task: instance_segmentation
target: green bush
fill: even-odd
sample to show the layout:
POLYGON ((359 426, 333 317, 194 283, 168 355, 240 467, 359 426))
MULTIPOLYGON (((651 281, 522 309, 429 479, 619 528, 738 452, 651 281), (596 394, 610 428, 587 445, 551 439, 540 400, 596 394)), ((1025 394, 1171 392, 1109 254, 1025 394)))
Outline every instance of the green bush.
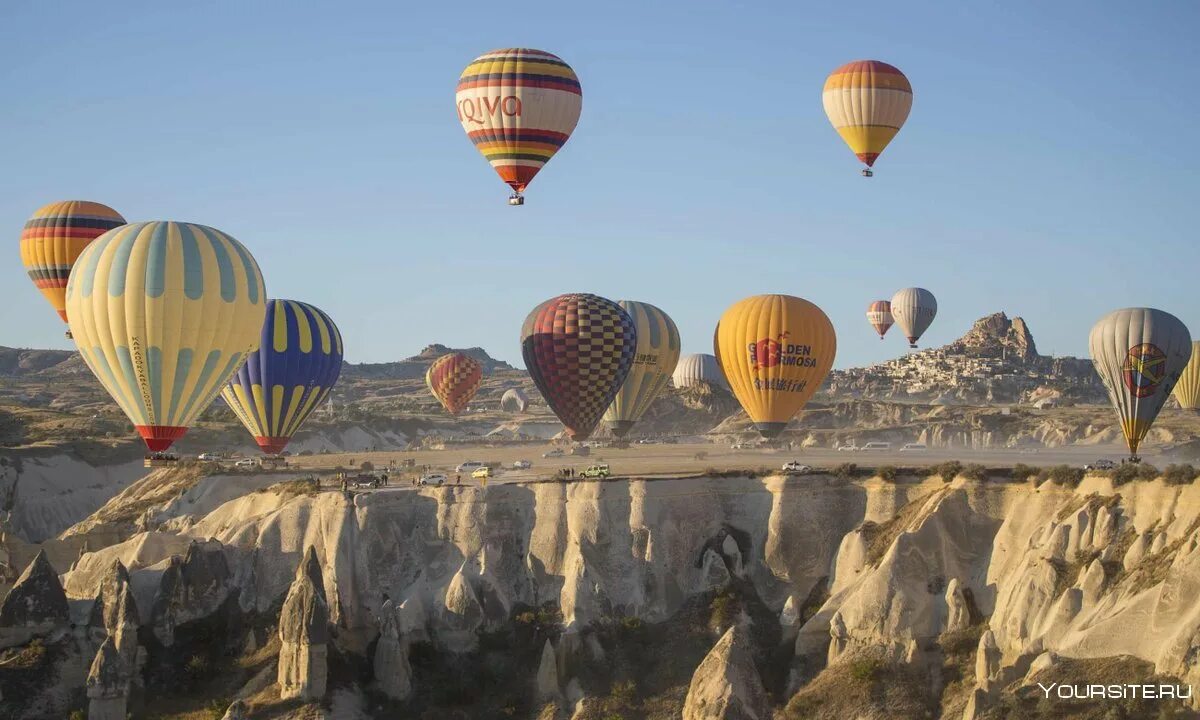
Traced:
POLYGON ((1067 465, 1059 465, 1052 467, 1043 469, 1039 472, 1038 477, 1039 481, 1048 481, 1061 486, 1076 487, 1082 482, 1085 472, 1082 468, 1074 467, 1067 465))
POLYGON ((839 478, 846 479, 852 479, 856 477, 858 473, 858 466, 854 463, 843 463, 836 466, 831 470, 832 474, 839 478))
POLYGON ((874 679, 881 669, 881 664, 879 660, 874 658, 857 658, 850 663, 850 675, 856 680, 864 682, 869 682, 874 679))
POLYGON ((962 472, 963 468, 962 462, 954 461, 947 461, 934 467, 932 474, 939 476, 946 482, 952 482, 962 472))
POLYGON ((1189 464, 1173 464, 1168 466, 1163 474, 1164 481, 1170 485, 1183 485, 1192 483, 1200 474, 1195 467, 1189 464))
POLYGON ((980 464, 974 463, 966 466, 960 471, 960 475, 967 479, 975 481, 986 481, 988 476, 988 469, 980 464))
POLYGON ((880 479, 886 482, 895 482, 899 473, 895 466, 888 465, 877 468, 876 474, 880 479))
POLYGON ((1159 472, 1157 468, 1151 465, 1143 464, 1126 463, 1118 466, 1107 474, 1112 478, 1114 486, 1120 486, 1136 480, 1151 481, 1159 476, 1159 472))
POLYGON ((1023 482, 1032 477, 1037 477, 1040 473, 1039 468, 1019 463, 1013 467, 1011 474, 1012 479, 1017 482, 1023 482))

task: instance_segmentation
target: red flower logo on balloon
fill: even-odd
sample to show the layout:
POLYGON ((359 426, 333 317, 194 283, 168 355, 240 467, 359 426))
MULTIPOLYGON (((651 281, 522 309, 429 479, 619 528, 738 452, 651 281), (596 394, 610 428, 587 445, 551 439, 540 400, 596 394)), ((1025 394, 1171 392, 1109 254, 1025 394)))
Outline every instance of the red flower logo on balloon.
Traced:
POLYGON ((790 334, 785 332, 775 339, 765 338, 749 344, 748 349, 752 369, 767 368, 778 365, 781 361, 783 340, 790 334))

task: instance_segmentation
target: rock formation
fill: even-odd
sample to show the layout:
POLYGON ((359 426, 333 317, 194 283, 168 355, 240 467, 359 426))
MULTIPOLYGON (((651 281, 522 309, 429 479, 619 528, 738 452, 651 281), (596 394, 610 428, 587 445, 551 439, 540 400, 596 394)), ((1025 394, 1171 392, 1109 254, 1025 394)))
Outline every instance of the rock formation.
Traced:
POLYGON ((225 601, 229 592, 228 582, 230 575, 224 554, 219 545, 208 546, 192 541, 183 557, 173 557, 162 575, 151 616, 155 634, 164 645, 172 645, 174 636, 174 628, 178 625, 210 614, 225 601))
MULTIPOLYGON (((325 695, 327 676, 327 644, 329 640, 329 614, 323 592, 317 588, 323 587, 319 567, 314 578, 308 562, 300 562, 280 613, 279 632, 282 645, 279 653, 277 680, 281 699, 321 699, 325 695)), ((310 546, 309 554, 314 553, 310 546)))
POLYGON ((127 705, 130 687, 130 668, 119 652, 115 640, 109 637, 103 642, 94 659, 87 680, 87 694, 89 701, 88 720, 125 720, 127 716, 127 705))
POLYGON ((551 641, 547 639, 544 645, 536 677, 535 696, 539 702, 561 701, 561 694, 559 682, 557 658, 551 641))
POLYGON ((395 700, 403 700, 408 698, 412 691, 412 672, 408 657, 408 645, 400 635, 398 612, 389 599, 383 603, 380 612, 380 634, 376 647, 374 659, 374 676, 380 690, 389 697, 395 700))
POLYGON ((754 662, 752 642, 747 621, 743 619, 729 628, 704 659, 693 675, 684 705, 683 720, 769 720, 772 716, 770 702, 754 662))
POLYGON ((39 632, 66 625, 69 621, 69 612, 66 596, 57 574, 49 562, 44 551, 39 551, 33 560, 25 569, 0 605, 0 629, 23 629, 39 632))

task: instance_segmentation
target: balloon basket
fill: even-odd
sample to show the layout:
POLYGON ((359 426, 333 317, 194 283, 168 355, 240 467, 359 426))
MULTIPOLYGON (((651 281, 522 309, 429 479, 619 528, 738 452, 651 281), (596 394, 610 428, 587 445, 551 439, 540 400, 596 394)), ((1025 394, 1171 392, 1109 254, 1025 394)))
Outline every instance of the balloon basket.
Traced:
POLYGON ((873 171, 868 168, 864 168, 861 172, 862 176, 868 178, 873 177, 873 171))
POLYGON ((68 330, 64 332, 64 337, 69 340, 73 340, 73 335, 70 330, 68 330))
POLYGON ((508 198, 508 204, 511 206, 520 206, 524 205, 524 197, 519 194, 515 193, 508 198))
POLYGON ((171 467, 178 463, 179 459, 178 456, 171 453, 162 453, 157 452, 148 454, 144 458, 144 468, 160 468, 171 467))

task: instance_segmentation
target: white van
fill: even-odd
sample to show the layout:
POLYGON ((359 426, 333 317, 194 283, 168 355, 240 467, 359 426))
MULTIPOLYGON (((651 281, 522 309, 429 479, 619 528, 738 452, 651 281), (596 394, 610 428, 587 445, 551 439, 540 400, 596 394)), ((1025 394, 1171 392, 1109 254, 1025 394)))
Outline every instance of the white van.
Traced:
POLYGON ((480 461, 465 461, 457 466, 455 472, 458 473, 472 473, 473 471, 485 466, 485 463, 480 461))
POLYGON ((873 441, 875 442, 869 442, 863 445, 860 449, 862 451, 887 451, 891 450, 891 442, 873 441))

